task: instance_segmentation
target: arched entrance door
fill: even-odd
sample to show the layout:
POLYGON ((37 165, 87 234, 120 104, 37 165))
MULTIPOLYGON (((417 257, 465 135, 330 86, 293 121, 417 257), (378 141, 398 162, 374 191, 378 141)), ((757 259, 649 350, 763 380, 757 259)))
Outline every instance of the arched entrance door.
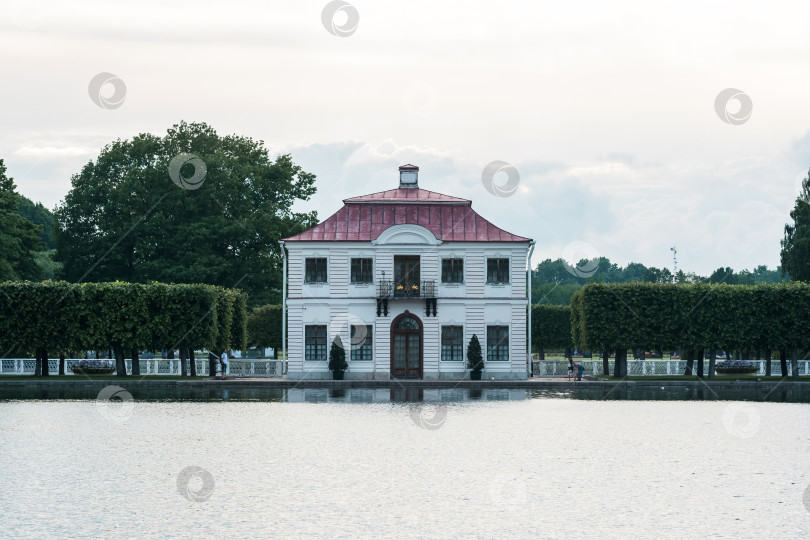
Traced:
POLYGON ((395 318, 391 326, 391 378, 422 378, 422 338, 423 328, 420 319, 407 311, 401 315, 395 318))

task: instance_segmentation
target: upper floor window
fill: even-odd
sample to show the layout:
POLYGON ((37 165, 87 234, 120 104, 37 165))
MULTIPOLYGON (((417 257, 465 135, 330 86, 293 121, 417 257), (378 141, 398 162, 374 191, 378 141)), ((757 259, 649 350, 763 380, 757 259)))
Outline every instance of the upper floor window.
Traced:
POLYGON ((326 325, 305 325, 305 360, 320 361, 325 361, 327 358, 327 329, 326 325))
POLYGON ((323 283, 327 282, 327 258, 306 258, 305 265, 305 283, 323 283))
POLYGON ((351 282, 354 283, 371 283, 373 280, 373 262, 372 258, 352 258, 350 266, 351 282))
POLYGON ((463 283, 464 279, 463 270, 463 264, 464 260, 461 258, 446 258, 442 260, 442 283, 463 283))
POLYGON ((508 361, 509 357, 509 326, 487 326, 487 352, 486 361, 508 361))
POLYGON ((463 361, 463 326, 441 326, 441 359, 444 361, 463 361))
POLYGON ((500 284, 509 283, 509 258, 487 258, 487 283, 492 284, 500 284))
POLYGON ((351 325, 351 360, 355 361, 372 360, 372 325, 351 325))

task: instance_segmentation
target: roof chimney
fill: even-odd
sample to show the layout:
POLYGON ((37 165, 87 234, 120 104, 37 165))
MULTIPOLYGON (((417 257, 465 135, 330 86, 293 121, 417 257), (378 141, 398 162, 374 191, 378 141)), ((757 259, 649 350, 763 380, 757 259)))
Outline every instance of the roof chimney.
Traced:
POLYGON ((418 188, 418 175, 419 167, 411 164, 407 164, 399 167, 400 177, 400 183, 399 188, 411 189, 412 188, 418 188))

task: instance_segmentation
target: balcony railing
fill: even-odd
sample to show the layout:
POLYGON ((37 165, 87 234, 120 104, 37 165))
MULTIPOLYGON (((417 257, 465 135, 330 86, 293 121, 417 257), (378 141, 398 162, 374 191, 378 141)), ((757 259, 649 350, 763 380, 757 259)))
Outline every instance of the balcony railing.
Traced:
POLYGON ((433 280, 426 280, 414 282, 387 280, 380 280, 378 283, 378 298, 382 299, 397 298, 436 298, 436 282, 433 280))

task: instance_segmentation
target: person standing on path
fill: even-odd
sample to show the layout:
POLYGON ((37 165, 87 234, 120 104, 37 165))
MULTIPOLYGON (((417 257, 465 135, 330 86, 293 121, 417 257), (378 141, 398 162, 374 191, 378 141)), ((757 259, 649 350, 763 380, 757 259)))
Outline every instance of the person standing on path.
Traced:
POLYGON ((584 365, 580 362, 579 361, 576 365, 576 371, 577 375, 576 377, 576 381, 580 381, 582 380, 582 376, 584 372, 584 365))
POLYGON ((573 361, 570 357, 568 360, 568 380, 570 381, 574 373, 574 368, 573 361))
POLYGON ((220 361, 222 368, 222 378, 225 379, 227 374, 228 369, 229 357, 228 359, 227 349, 224 349, 221 355, 220 361))

